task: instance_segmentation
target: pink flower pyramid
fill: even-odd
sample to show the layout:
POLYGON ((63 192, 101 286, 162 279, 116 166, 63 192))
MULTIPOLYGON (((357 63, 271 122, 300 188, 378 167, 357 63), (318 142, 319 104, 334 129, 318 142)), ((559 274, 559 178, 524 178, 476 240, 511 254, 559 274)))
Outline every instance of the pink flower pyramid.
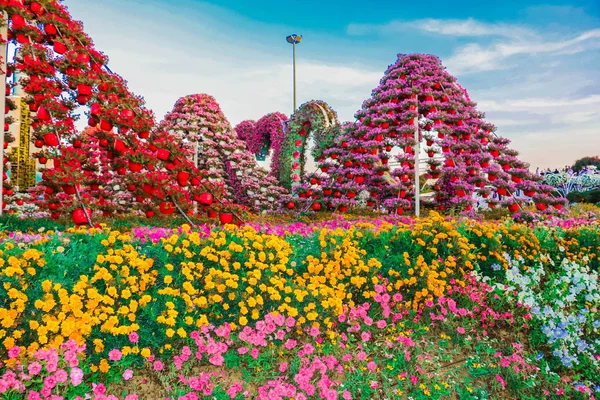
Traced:
POLYGON ((495 126, 483 120, 484 114, 478 111, 466 92, 444 68, 438 58, 432 55, 413 54, 398 56, 397 62, 389 67, 379 85, 355 115, 358 121, 347 127, 333 146, 324 151, 319 163, 321 171, 328 176, 309 177, 314 191, 320 190, 327 207, 344 211, 348 206, 356 203, 357 195, 364 190, 369 192, 368 206, 382 205, 389 210, 401 213, 414 207, 415 133, 418 124, 419 140, 427 166, 421 166, 421 173, 431 180, 435 194, 432 200, 438 210, 456 207, 467 211, 472 209, 478 198, 488 198, 491 193, 494 199, 488 203, 491 208, 500 201, 516 212, 519 206, 514 203, 513 194, 519 193, 534 199, 539 209, 545 209, 544 204, 550 203, 549 188, 537 183, 538 177, 534 177, 528 170, 528 165, 517 158, 518 153, 508 147, 509 140, 494 135, 495 126))
POLYGON ((286 192, 278 184, 276 179, 268 175, 268 172, 257 165, 253 153, 248 150, 244 141, 239 138, 224 115, 215 99, 211 96, 206 94, 196 94, 180 98, 176 103, 172 112, 168 113, 161 124, 160 128, 187 140, 190 147, 197 145, 198 157, 198 168, 204 171, 203 176, 211 182, 223 182, 225 190, 225 197, 256 210, 275 209, 279 207, 281 195, 286 192))

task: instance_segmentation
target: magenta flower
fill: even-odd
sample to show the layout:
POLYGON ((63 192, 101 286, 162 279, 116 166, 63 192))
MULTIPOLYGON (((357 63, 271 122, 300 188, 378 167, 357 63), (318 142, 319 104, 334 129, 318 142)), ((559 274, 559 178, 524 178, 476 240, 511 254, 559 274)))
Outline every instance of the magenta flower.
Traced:
POLYGON ((131 369, 126 369, 123 373, 122 378, 127 381, 128 380, 132 378, 134 373, 133 372, 131 369))
POLYGON ((139 338, 139 334, 138 336, 137 332, 131 332, 129 335, 129 339, 131 343, 138 343, 139 338))
POLYGON ((9 358, 17 358, 19 355, 21 350, 20 347, 16 346, 15 346, 10 349, 9 348, 8 354, 9 358))
POLYGON ((32 362, 34 363, 29 364, 28 369, 29 374, 32 375, 36 375, 41 371, 42 367, 42 365, 41 364, 37 362, 32 362))
POLYGON ((122 356, 122 354, 119 349, 114 349, 109 352, 109 359, 112 361, 117 361, 121 360, 122 356))
POLYGON ((156 361, 153 363, 153 367, 155 371, 162 371, 164 367, 164 364, 160 361, 156 361))

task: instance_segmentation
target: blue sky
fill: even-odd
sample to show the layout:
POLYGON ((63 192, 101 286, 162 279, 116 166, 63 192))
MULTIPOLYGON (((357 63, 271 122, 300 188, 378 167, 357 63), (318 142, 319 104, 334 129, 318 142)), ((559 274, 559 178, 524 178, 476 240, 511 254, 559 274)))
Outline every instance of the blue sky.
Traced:
POLYGON ((394 63, 398 53, 429 53, 437 55, 486 114, 488 120, 498 126, 498 133, 511 139, 524 160, 540 167, 561 167, 584 155, 600 154, 600 4, 597 0, 557 1, 506 0, 494 2, 476 1, 321 1, 307 0, 300 2, 223 0, 212 2, 165 0, 104 0, 96 3, 85 0, 66 0, 66 4, 75 18, 82 21, 99 49, 109 56, 111 69, 124 77, 134 92, 144 97, 159 119, 171 109, 178 97, 194 93, 208 93, 214 95, 232 124, 248 119, 257 119, 268 112, 279 111, 289 114, 292 108, 291 47, 284 39, 290 33, 303 34, 304 40, 298 47, 298 103, 317 98, 328 102, 343 120, 349 120, 378 83, 388 65, 394 63))

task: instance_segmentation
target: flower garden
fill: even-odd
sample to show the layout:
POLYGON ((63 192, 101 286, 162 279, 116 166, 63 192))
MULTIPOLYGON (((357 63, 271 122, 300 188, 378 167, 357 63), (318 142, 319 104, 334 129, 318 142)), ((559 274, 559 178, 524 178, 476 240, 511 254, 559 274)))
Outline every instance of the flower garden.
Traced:
POLYGON ((160 122, 127 87, 125 80, 108 69, 108 61, 62 3, 54 0, 3 0, 0 43, 16 48, 14 59, 2 59, 5 93, 0 232, 0 398, 11 399, 179 399, 594 399, 600 392, 600 206, 591 204, 598 195, 600 178, 595 167, 545 174, 534 173, 489 121, 435 55, 400 54, 350 122, 340 122, 335 111, 323 100, 306 101, 291 116, 277 111, 232 127, 212 95, 196 94, 180 98, 160 122), (75 121, 83 115, 88 127, 79 130, 75 121), (265 170, 256 163, 269 157, 270 166, 265 170), (423 215, 414 218, 418 200, 423 215))

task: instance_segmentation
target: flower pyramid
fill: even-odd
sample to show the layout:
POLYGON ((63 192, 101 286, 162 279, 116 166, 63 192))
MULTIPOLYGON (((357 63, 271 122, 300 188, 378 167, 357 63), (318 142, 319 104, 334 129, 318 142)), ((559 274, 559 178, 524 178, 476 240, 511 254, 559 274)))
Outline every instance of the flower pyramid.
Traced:
POLYGON ((248 150, 244 141, 240 139, 224 115, 215 99, 211 96, 206 94, 196 94, 180 98, 176 103, 172 112, 168 113, 159 126, 159 130, 164 130, 179 137, 182 141, 186 142, 188 148, 197 147, 198 168, 203 171, 203 176, 210 182, 224 184, 225 198, 234 199, 239 204, 245 205, 255 210, 274 209, 279 207, 281 197, 286 191, 278 185, 277 180, 257 165, 253 153, 248 150))
POLYGON ((414 207, 415 149, 421 147, 426 154, 425 176, 433 181, 435 208, 442 210, 456 207, 465 210, 472 210, 478 197, 487 198, 493 194, 487 204, 491 207, 500 202, 516 212, 518 207, 513 196, 517 191, 532 199, 540 210, 545 210, 548 205, 560 202, 549 197, 550 188, 537 182, 539 178, 528 172, 528 165, 517 158, 518 153, 508 147, 509 140, 495 135, 495 126, 483 120, 484 114, 478 111, 466 92, 444 68, 437 56, 417 54, 406 55, 400 54, 395 64, 389 66, 379 85, 355 115, 358 121, 347 126, 332 146, 323 151, 324 157, 319 158, 319 167, 325 176, 309 178, 314 192, 321 192, 325 204, 331 208, 346 209, 347 205, 356 204, 358 193, 369 191, 368 206, 380 205, 399 214, 414 207), (418 128, 418 146, 415 137, 418 128))

